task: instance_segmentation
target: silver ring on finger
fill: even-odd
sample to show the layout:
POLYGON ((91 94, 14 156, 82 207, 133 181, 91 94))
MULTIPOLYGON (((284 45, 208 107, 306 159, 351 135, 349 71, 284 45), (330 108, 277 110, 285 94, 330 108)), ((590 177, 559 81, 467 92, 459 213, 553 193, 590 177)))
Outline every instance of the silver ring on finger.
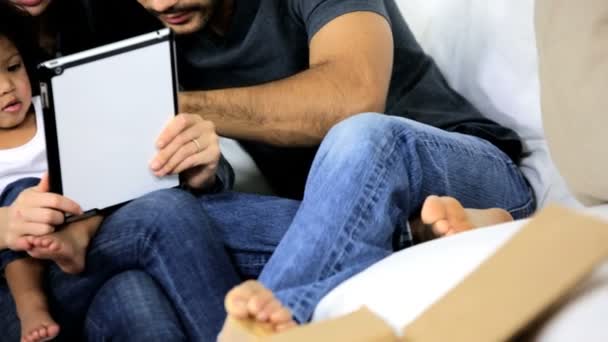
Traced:
POLYGON ((196 145, 197 151, 196 153, 200 153, 201 152, 201 148, 200 144, 197 139, 192 139, 192 142, 196 145))

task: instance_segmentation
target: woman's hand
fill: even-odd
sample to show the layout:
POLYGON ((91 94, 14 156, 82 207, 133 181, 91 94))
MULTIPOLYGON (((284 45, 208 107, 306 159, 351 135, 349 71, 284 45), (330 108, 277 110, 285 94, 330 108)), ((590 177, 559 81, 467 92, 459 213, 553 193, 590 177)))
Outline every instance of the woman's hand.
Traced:
POLYGON ((189 114, 179 114, 167 125, 157 140, 157 145, 159 152, 149 165, 157 177, 183 173, 186 184, 191 188, 202 189, 213 185, 220 157, 219 139, 212 122, 202 119, 199 115, 189 114))
POLYGON ((4 223, 0 223, 0 227, 4 231, 1 235, 2 240, 2 245, 13 250, 26 250, 32 248, 26 238, 31 235, 36 236, 45 235, 53 232, 55 227, 64 223, 65 213, 70 213, 76 215, 83 214, 79 205, 73 201, 63 196, 49 192, 48 175, 45 174, 37 186, 24 190, 10 207, 5 208, 4 223))

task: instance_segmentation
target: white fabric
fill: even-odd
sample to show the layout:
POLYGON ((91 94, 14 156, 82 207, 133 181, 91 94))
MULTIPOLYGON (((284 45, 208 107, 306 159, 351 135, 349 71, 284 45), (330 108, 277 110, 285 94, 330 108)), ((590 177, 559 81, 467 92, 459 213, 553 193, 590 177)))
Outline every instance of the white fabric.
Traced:
POLYGON ((532 154, 523 160, 521 168, 534 189, 540 207, 550 202, 557 202, 574 207, 580 205, 570 193, 551 160, 544 137, 541 120, 537 54, 534 27, 534 0, 397 0, 405 18, 424 50, 434 58, 451 85, 490 118, 516 131, 522 138, 526 151, 532 154))
POLYGON ((11 183, 19 179, 30 177, 35 177, 39 178, 47 169, 46 145, 42 112, 39 96, 33 99, 36 115, 36 132, 34 137, 24 145, 15 148, 0 150, 0 193, 11 183))
MULTIPOLYGON (((512 236, 527 221, 517 221, 510 223, 477 230, 437 240, 407 249, 379 262, 364 272, 345 282, 323 299, 317 308, 313 320, 322 320, 341 316, 354 311, 365 305, 384 319, 399 333, 402 328, 409 323, 464 278, 512 236)), ((608 341, 608 329, 605 329, 605 320, 608 314, 608 262, 595 272, 578 290, 573 293, 570 301, 565 305, 543 326, 535 340, 544 342, 579 341, 608 341)), ((590 213, 608 219, 608 205, 591 210, 590 213)))

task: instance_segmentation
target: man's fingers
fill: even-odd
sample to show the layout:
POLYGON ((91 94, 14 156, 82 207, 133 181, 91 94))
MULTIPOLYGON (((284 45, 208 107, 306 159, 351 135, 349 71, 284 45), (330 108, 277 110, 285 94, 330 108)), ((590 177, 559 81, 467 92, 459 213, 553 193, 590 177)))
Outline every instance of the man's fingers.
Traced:
POLYGON ((217 166, 219 155, 219 147, 216 145, 209 147, 201 153, 196 153, 191 155, 185 159, 174 168, 171 173, 174 174, 178 174, 195 167, 202 166, 206 166, 211 167, 215 170, 217 166))
POLYGON ((201 140, 201 131, 200 127, 193 126, 180 134, 176 137, 157 154, 150 165, 153 171, 159 176, 165 175, 171 171, 179 163, 190 155, 198 152, 198 147, 199 145, 203 150, 206 146, 201 140), (197 138, 198 145, 197 145, 192 141, 197 138))
POLYGON ((158 149, 163 149, 181 133, 194 124, 196 119, 194 115, 190 114, 179 114, 170 120, 161 133, 158 138, 156 144, 158 149))

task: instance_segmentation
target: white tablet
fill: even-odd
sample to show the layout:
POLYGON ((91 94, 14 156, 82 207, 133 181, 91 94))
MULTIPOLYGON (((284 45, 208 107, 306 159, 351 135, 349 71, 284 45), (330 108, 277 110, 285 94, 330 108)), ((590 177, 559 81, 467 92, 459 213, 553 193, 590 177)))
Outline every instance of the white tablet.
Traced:
POLYGON ((168 28, 94 49, 48 61, 39 65, 40 84, 46 134, 47 154, 51 191, 68 197, 79 203, 86 213, 124 203, 156 190, 179 186, 179 176, 157 178, 149 168, 149 163, 157 152, 155 142, 163 128, 176 113, 177 103, 177 81, 173 37, 168 28))

